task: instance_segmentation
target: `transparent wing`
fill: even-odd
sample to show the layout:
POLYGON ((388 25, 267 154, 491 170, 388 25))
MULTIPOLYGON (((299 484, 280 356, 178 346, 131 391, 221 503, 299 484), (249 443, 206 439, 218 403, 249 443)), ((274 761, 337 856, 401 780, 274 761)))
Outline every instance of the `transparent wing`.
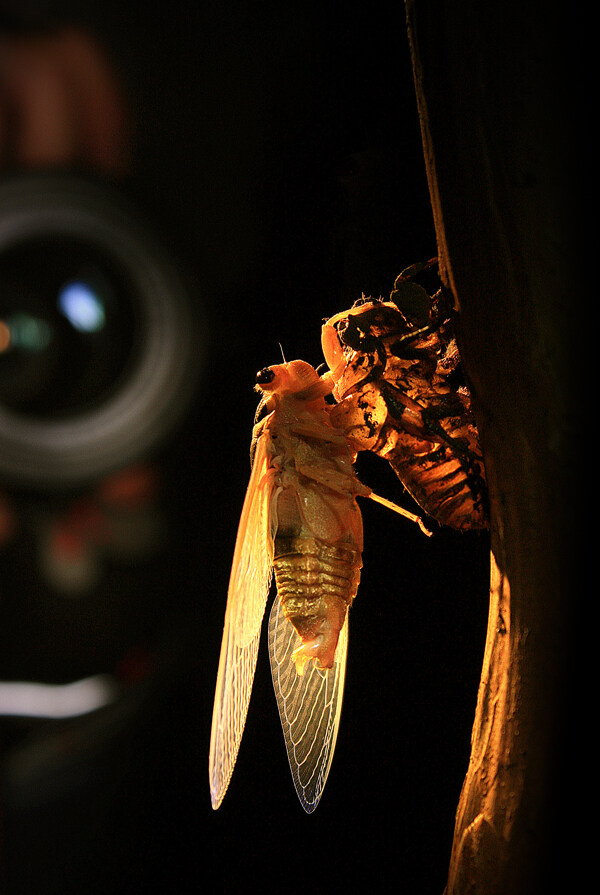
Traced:
POLYGON ((331 766, 339 725, 345 677, 348 637, 348 617, 340 633, 333 668, 320 671, 312 662, 306 665, 303 675, 298 674, 291 655, 299 643, 299 637, 293 626, 285 617, 279 601, 275 598, 269 620, 269 649, 272 675, 288 757, 296 791, 304 810, 312 814, 320 800, 331 766))
POLYGON ((270 507, 273 491, 273 479, 268 469, 267 434, 258 440, 252 472, 240 519, 230 578, 212 721, 209 763, 209 773, 212 807, 217 810, 223 799, 234 768, 246 719, 256 665, 261 625, 272 576, 273 536, 270 507))

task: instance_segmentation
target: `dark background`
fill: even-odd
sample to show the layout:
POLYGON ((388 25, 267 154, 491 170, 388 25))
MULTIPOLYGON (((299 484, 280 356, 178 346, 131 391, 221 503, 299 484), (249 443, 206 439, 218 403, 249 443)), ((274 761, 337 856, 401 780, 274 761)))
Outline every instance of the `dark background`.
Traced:
MULTIPOLYGON (((256 370, 285 356, 320 364, 320 322, 364 294, 388 295, 400 269, 436 254, 402 5, 376 2, 330 14, 315 4, 183 4, 165 11, 135 4, 117 12, 92 7, 82 21, 105 44, 125 84, 136 126, 132 169, 118 186, 149 222, 183 271, 200 314, 199 350, 205 360, 195 402, 184 422, 157 457, 170 536, 150 562, 131 568, 108 563, 101 583, 83 599, 68 600, 41 581, 26 535, 3 549, 0 671, 4 677, 62 682, 120 667, 137 655, 142 671, 116 704, 83 719, 67 722, 0 722, 0 746, 3 756, 2 831, 6 891, 18 893, 162 891, 246 891, 251 886, 290 893, 359 883, 383 891, 392 886, 415 893, 443 892, 455 811, 469 753, 469 740, 485 637, 489 557, 487 536, 438 529, 430 541, 411 523, 364 503, 365 541, 362 583, 352 612, 345 702, 336 754, 323 799, 313 817, 304 814, 297 800, 287 764, 264 646, 261 652, 243 743, 228 794, 217 814, 210 807, 207 768, 212 703, 231 555, 249 471, 248 449, 257 396, 252 390, 256 370)), ((378 458, 360 457, 359 470, 365 482, 392 500, 411 506, 393 472, 378 458)))

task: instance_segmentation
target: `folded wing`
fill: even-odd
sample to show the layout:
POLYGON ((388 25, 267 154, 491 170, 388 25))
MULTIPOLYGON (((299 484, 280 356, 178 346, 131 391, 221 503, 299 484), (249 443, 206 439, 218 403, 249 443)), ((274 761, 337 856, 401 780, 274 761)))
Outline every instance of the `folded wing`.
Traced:
POLYGON ((307 813, 313 813, 320 799, 330 770, 339 726, 345 677, 348 636, 348 618, 341 629, 332 669, 322 670, 309 663, 302 675, 298 674, 291 656, 300 641, 297 633, 292 625, 285 617, 279 601, 275 599, 269 619, 269 651, 272 675, 288 757, 296 791, 302 805, 307 813))
POLYGON ((229 783, 237 757, 246 719, 256 666, 261 624, 272 577, 273 534, 271 527, 271 502, 273 494, 273 484, 269 469, 266 437, 261 437, 258 442, 251 476, 240 519, 230 579, 212 720, 209 765, 209 772, 212 807, 218 809, 229 783))

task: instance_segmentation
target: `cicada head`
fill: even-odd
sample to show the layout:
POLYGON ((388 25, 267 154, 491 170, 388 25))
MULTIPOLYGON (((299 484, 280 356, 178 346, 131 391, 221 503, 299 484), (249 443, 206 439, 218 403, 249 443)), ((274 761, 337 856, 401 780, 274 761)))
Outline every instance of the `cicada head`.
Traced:
POLYGON ((319 375, 311 365, 301 360, 292 361, 263 368, 256 374, 256 389, 263 392, 267 396, 275 393, 281 395, 295 395, 299 397, 308 390, 312 390, 312 387, 321 382, 319 375))

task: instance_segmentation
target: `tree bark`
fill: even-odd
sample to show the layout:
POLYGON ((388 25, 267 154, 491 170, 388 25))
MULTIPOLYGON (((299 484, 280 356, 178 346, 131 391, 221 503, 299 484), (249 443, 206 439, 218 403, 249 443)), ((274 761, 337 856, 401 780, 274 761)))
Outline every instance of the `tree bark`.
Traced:
POLYGON ((570 495, 577 493, 571 475, 570 376, 574 368, 570 331, 580 317, 574 278, 579 210, 574 204, 581 167, 570 158, 578 117, 572 90, 576 68, 557 8, 525 2, 483 3, 479 0, 406 0, 407 21, 426 166, 443 278, 456 301, 458 338, 480 428, 490 492, 492 527, 492 563, 488 633, 472 737, 472 752, 459 803, 446 892, 450 895, 538 892, 544 889, 549 851, 557 840, 558 820, 550 793, 564 760, 562 737, 571 636, 568 593, 572 512, 566 513, 570 495))

